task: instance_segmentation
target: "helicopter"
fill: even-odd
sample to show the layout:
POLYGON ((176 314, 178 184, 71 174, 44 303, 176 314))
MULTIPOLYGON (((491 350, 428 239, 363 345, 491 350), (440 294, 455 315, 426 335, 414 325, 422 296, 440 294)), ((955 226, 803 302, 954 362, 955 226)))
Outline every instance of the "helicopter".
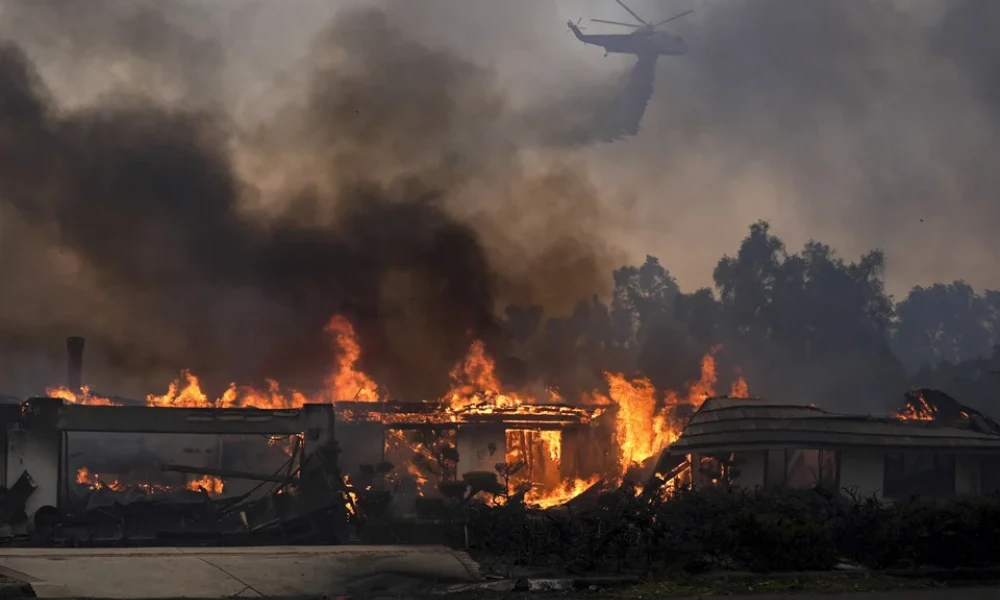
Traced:
POLYGON ((634 54, 642 61, 654 60, 660 56, 677 56, 686 54, 689 48, 687 43, 681 38, 657 29, 694 11, 688 10, 656 23, 650 23, 643 19, 621 0, 614 0, 636 20, 638 24, 627 23, 597 19, 590 19, 594 22, 628 27, 636 30, 628 34, 586 34, 579 28, 579 22, 568 21, 569 28, 580 41, 586 44, 601 46, 605 49, 605 57, 609 54, 634 54))

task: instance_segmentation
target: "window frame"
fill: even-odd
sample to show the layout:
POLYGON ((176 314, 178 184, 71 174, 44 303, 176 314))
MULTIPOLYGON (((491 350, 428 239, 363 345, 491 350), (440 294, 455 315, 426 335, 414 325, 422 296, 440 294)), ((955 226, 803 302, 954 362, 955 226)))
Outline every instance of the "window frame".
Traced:
POLYGON ((957 485, 957 456, 953 453, 929 451, 910 451, 902 450, 897 452, 889 452, 883 455, 882 495, 888 499, 907 499, 915 496, 940 497, 950 497, 956 495, 957 485), (949 477, 946 491, 927 491, 915 490, 903 491, 896 486, 890 485, 890 461, 899 460, 897 480, 905 481, 905 462, 907 454, 911 457, 920 455, 933 457, 934 465, 932 470, 944 466, 949 477))
MULTIPOLYGON (((790 453, 798 451, 817 451, 819 469, 817 485, 813 487, 828 489, 832 491, 839 491, 841 478, 841 450, 814 448, 797 448, 766 449, 764 458, 763 483, 765 487, 774 488, 788 489, 788 469, 790 453), (827 454, 832 454, 834 458, 834 474, 830 481, 830 487, 824 486, 825 477, 823 472, 824 458, 827 454), (771 453, 781 453, 781 476, 780 481, 771 482, 772 467, 771 453)), ((809 488, 797 488, 801 489, 811 489, 809 488)))

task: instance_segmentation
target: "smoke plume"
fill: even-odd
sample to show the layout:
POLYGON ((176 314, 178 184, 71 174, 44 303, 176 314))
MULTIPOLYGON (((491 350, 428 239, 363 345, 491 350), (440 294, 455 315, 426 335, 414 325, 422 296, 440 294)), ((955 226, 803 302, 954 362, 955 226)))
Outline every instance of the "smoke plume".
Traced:
MULTIPOLYGON (((149 391, 186 366, 218 383, 270 376, 304 389, 316 385, 331 355, 321 326, 335 311, 349 314, 363 335, 364 367, 399 396, 433 396, 472 337, 483 337, 498 353, 507 335, 494 319, 505 304, 539 304, 550 314, 567 314, 577 300, 609 291, 611 269, 654 253, 687 290, 708 284, 719 257, 734 249, 749 223, 766 218, 791 248, 819 238, 852 257, 883 247, 890 289, 898 295, 917 283, 964 278, 979 286, 996 286, 998 153, 997 6, 990 0, 813 0, 747 0, 630 4, 653 22, 695 5, 695 14, 667 26, 692 46, 689 55, 661 59, 640 132, 622 144, 601 142, 629 123, 618 120, 634 58, 608 57, 562 32, 567 17, 621 18, 611 1, 410 2, 401 0, 299 3, 295 15, 272 3, 248 0, 237 9, 200 1, 95 1, 80 5, 52 0, 4 0, 0 10, 0 155, 0 347, 5 381, 17 374, 34 391, 58 375, 64 336, 87 335, 90 358, 108 358, 107 379, 94 386, 127 394, 121 375, 136 375, 135 389, 149 391)), ((664 369, 662 352, 649 352, 647 370, 664 369)))
MULTIPOLYGON (((442 391, 450 368, 474 340, 503 341, 494 318, 496 300, 538 302, 556 310, 597 289, 614 262, 597 233, 596 195, 573 165, 536 153, 528 164, 515 141, 503 134, 508 110, 490 72, 450 52, 409 40, 380 10, 360 9, 343 13, 313 40, 304 59, 286 77, 301 85, 276 85, 271 94, 282 106, 252 128, 240 127, 224 112, 225 103, 200 97, 172 102, 131 88, 114 88, 82 104, 64 106, 20 44, 6 42, 0 50, 0 178, 4 211, 31 233, 20 240, 18 256, 45 264, 42 253, 54 248, 72 274, 32 276, 18 257, 8 261, 21 301, 68 289, 53 315, 22 306, 2 325, 7 351, 32 349, 31 338, 61 329, 96 336, 121 371, 158 373, 187 366, 217 384, 269 376, 305 390, 317 387, 332 357, 322 326, 336 312, 353 318, 362 339, 364 365, 400 397, 429 397, 442 391)), ((94 56, 194 64, 199 61, 175 54, 185 40, 150 40, 143 30, 166 16, 135 11, 113 21, 114 44, 94 56)), ((15 2, 13 10, 46 21, 45 8, 62 15, 59 2, 29 8, 15 2)), ((101 7, 116 18, 122 16, 122 5, 110 1, 101 7)))

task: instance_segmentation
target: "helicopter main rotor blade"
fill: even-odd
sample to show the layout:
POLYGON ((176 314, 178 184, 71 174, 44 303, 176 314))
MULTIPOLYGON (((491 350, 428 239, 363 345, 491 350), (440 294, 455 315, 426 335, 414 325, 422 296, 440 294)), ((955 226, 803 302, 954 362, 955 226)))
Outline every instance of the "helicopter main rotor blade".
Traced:
POLYGON ((632 28, 638 28, 642 26, 634 24, 598 19, 589 19, 593 22, 609 24, 622 26, 632 28))
POLYGON ((618 4, 643 25, 648 27, 650 24, 644 20, 623 2, 623 0, 615 0, 618 4))
POLYGON ((680 13, 653 25, 654 28, 659 27, 665 24, 685 16, 695 11, 689 10, 684 12, 680 13))

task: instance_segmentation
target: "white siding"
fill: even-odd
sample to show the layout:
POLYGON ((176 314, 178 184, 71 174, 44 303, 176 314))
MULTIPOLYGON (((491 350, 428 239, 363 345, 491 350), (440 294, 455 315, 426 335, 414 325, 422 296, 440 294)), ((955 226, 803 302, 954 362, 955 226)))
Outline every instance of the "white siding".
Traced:
POLYGON ((503 426, 483 425, 465 425, 458 428, 456 443, 459 461, 456 469, 458 480, 466 473, 473 472, 494 472, 496 464, 506 461, 506 430, 503 426))
POLYGON ((29 432, 21 430, 9 431, 8 436, 7 469, 10 486, 14 485, 23 472, 27 471, 38 488, 28 498, 25 505, 25 512, 30 519, 38 509, 44 506, 58 507, 59 493, 59 465, 61 432, 40 430, 29 432))

